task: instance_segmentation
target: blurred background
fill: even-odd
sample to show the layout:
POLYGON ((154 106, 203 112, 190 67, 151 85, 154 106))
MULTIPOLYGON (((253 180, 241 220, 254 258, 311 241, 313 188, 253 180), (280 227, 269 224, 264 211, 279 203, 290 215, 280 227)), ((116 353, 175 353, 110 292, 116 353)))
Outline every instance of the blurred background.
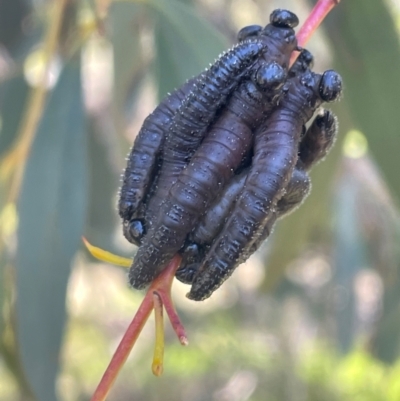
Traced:
MULTIPOLYGON (((237 30, 248 24, 266 24, 273 8, 289 8, 304 21, 315 1, 285 0, 138 0, 111 2, 107 0, 0 0, 0 400, 68 401, 89 399, 144 294, 128 288, 125 270, 97 262, 81 246, 82 233, 95 245, 131 258, 137 250, 122 237, 116 204, 120 176, 128 151, 144 119, 166 93, 203 70, 220 52, 234 43, 237 30)), ((151 372, 154 321, 148 323, 109 396, 109 400, 320 401, 399 401, 400 395, 400 222, 399 217, 400 171, 400 2, 396 0, 342 0, 307 46, 316 57, 316 72, 335 67, 344 77, 344 97, 333 109, 340 121, 340 132, 334 151, 312 172, 313 190, 306 202, 293 214, 279 222, 269 241, 208 300, 199 304, 185 299, 188 287, 175 282, 172 294, 189 336, 190 346, 183 349, 168 326, 166 335, 165 374, 156 379, 151 372)))

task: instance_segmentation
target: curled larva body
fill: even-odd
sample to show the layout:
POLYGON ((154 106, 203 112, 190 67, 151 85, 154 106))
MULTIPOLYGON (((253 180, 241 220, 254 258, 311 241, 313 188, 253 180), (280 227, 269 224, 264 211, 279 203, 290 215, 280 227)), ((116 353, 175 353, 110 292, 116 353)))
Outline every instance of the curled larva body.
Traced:
MULTIPOLYGON (((256 59, 259 54, 264 48, 264 44, 254 39, 241 43, 226 53, 208 70, 197 78, 189 93, 182 101, 177 111, 168 122, 167 131, 165 137, 159 162, 161 163, 156 187, 146 207, 145 214, 146 222, 150 229, 153 220, 159 209, 161 203, 165 199, 169 189, 185 166, 203 138, 205 132, 218 110, 224 103, 229 94, 233 91, 238 84, 240 79, 248 72, 248 68, 256 59)), ((142 278, 137 280, 130 278, 131 284, 137 288, 141 288, 148 284, 155 276, 159 269, 153 268, 149 256, 154 254, 154 246, 146 242, 138 251, 140 258, 136 257, 134 263, 136 272, 142 278)), ((167 231, 162 228, 158 231, 158 235, 168 235, 167 231)))
MULTIPOLYGON (((337 121, 334 115, 328 110, 322 110, 316 117, 302 138, 299 144, 299 158, 290 180, 285 190, 284 196, 278 201, 274 210, 265 224, 262 233, 252 245, 250 254, 254 253, 269 236, 276 221, 294 210, 301 205, 310 191, 311 186, 310 179, 307 173, 313 166, 326 156, 333 145, 337 132, 337 121)), ((217 239, 235 204, 244 186, 250 168, 248 168, 240 174, 234 177, 224 189, 220 196, 208 210, 193 232, 189 236, 186 246, 182 254, 182 263, 176 274, 177 278, 184 283, 191 284, 205 256, 208 252, 213 241, 217 239)))
POLYGON ((338 128, 338 124, 337 119, 331 111, 327 110, 322 110, 315 118, 313 122, 309 128, 300 144, 299 153, 305 170, 309 170, 314 165, 323 159, 327 154, 333 145, 335 141, 338 128))
MULTIPOLYGON (((257 56, 264 46, 253 39, 236 47, 225 54, 206 72, 192 79, 165 98, 153 112, 146 118, 131 150, 123 177, 118 206, 120 216, 123 220, 123 229, 126 239, 140 246, 141 237, 144 233, 145 221, 151 224, 155 209, 164 198, 166 189, 168 189, 182 166, 183 155, 178 156, 176 145, 180 140, 190 114, 197 106, 199 113, 202 103, 209 102, 209 110, 200 110, 209 116, 199 115, 197 125, 195 119, 190 121, 193 125, 190 132, 200 134, 214 117, 218 106, 222 104, 230 92, 237 84, 241 76, 246 72, 246 68, 257 56), (142 232, 132 235, 131 226, 133 220, 140 225, 142 232), (148 194, 152 194, 150 205, 143 204, 148 194), (169 145, 163 149, 167 136, 169 145), (165 168, 160 174, 160 163, 165 168), (173 135, 168 135, 169 130, 173 130, 173 135), (200 91, 207 87, 205 94, 200 91), (229 82, 228 88, 222 89, 229 82), (213 103, 219 95, 219 100, 213 103)), ((184 164, 189 159, 187 155, 184 164)))
MULTIPOLYGON (((196 112, 189 113, 191 117, 183 118, 180 109, 176 116, 177 125, 172 124, 166 142, 163 155, 163 166, 159 182, 158 194, 164 194, 159 200, 155 195, 150 202, 149 213, 154 213, 151 207, 151 202, 158 202, 158 210, 137 254, 129 275, 130 282, 137 289, 145 285, 161 271, 173 256, 183 246, 186 237, 207 209, 211 202, 223 188, 252 146, 252 137, 253 131, 277 104, 286 75, 286 70, 282 65, 287 66, 291 53, 296 47, 296 41, 293 29, 287 27, 269 27, 266 34, 257 38, 257 42, 263 43, 264 54, 260 55, 253 69, 248 69, 246 73, 253 78, 245 80, 236 90, 201 143, 204 133, 199 127, 207 127, 203 122, 196 118, 196 112), (169 186, 162 187, 163 173, 170 178, 169 186), (274 36, 268 36, 273 28, 274 36), (150 271, 150 265, 154 270, 150 271)), ((194 101, 195 112, 202 109, 202 119, 204 120, 205 102, 200 106, 194 101)), ((207 91, 201 97, 206 100, 211 98, 207 91)), ((250 40, 242 44, 254 43, 250 40)))
MULTIPOLYGON (((202 98, 196 99, 196 94, 209 84, 214 85, 214 89, 222 89, 222 101, 227 93, 236 85, 242 75, 246 73, 246 65, 256 59, 259 47, 254 37, 262 34, 271 36, 269 44, 279 62, 285 63, 276 48, 282 41, 282 37, 275 38, 268 24, 264 30, 259 26, 244 27, 238 34, 238 40, 243 43, 229 51, 212 66, 210 70, 192 79, 164 99, 156 109, 146 119, 137 137, 129 155, 127 166, 124 172, 118 207, 119 213, 123 221, 123 232, 128 241, 140 246, 142 238, 158 209, 157 207, 164 199, 165 191, 169 188, 181 166, 182 159, 176 158, 172 163, 168 163, 168 148, 164 173, 162 169, 164 154, 163 146, 174 116, 180 108, 181 120, 187 118, 196 108, 194 103, 202 98), (200 81, 197 87, 195 83, 200 81), (229 85, 225 87, 228 81, 229 85)), ((298 22, 296 16, 283 11, 289 27, 295 26, 298 22)), ((216 104, 212 104, 209 110, 197 110, 208 115, 207 119, 213 119, 216 104)), ((178 129, 176 133, 172 133, 171 140, 172 144, 178 140, 183 131, 178 129)), ((287 37, 288 42, 292 42, 293 31, 289 29, 287 37)), ((201 115, 197 125, 201 127, 205 121, 201 115)), ((275 15, 271 20, 283 20, 275 15)), ((174 123, 179 125, 180 118, 174 123)), ((191 156, 186 155, 186 160, 191 156)))
MULTIPOLYGON (((218 239, 225 223, 228 219, 244 187, 249 171, 247 169, 230 181, 229 185, 225 189, 221 196, 209 209, 203 219, 197 226, 193 233, 190 234, 188 242, 182 254, 182 260, 181 265, 175 276, 181 281, 188 284, 192 284, 194 278, 210 248, 213 242, 218 239)), ((301 204, 308 194, 311 186, 309 176, 304 170, 300 169, 296 167, 285 190, 285 194, 278 202, 267 221, 260 236, 252 246, 249 253, 254 253, 264 241, 268 238, 277 219, 283 216, 296 208, 301 204)))
POLYGON ((336 99, 341 89, 341 81, 339 76, 330 70, 322 76, 308 71, 296 75, 288 81, 288 89, 278 108, 274 110, 267 122, 257 130, 255 136, 254 155, 251 168, 243 191, 217 240, 213 244, 194 278, 192 287, 188 297, 195 300, 201 300, 210 296, 231 274, 236 267, 248 258, 252 251, 254 244, 262 234, 269 218, 274 214, 277 204, 289 182, 298 157, 298 146, 303 127, 324 100, 329 101, 336 99), (335 91, 330 92, 331 86, 336 85, 335 91))
POLYGON ((150 200, 146 214, 147 221, 152 222, 154 216, 158 211, 159 207, 166 197, 171 186, 188 163, 202 140, 209 126, 216 117, 218 111, 225 103, 228 97, 237 86, 244 75, 248 74, 250 67, 264 49, 265 45, 257 39, 250 39, 239 44, 221 56, 209 69, 199 76, 196 83, 173 118, 168 128, 161 161, 162 165, 157 189, 150 200))
POLYGON ((212 204, 197 225, 193 232, 189 234, 186 245, 182 251, 182 259, 180 267, 176 273, 177 279, 187 284, 191 284, 195 275, 198 270, 214 239, 218 238, 218 236, 229 216, 231 211, 235 204, 244 186, 248 172, 248 168, 246 170, 232 178, 229 183, 220 194, 218 199, 212 204))
POLYGON ((310 179, 307 173, 311 168, 325 157, 332 147, 336 138, 338 127, 336 117, 328 110, 323 110, 316 117, 306 132, 300 143, 299 150, 299 159, 290 181, 286 189, 286 193, 278 202, 274 213, 269 217, 261 234, 254 243, 252 247, 251 253, 255 252, 271 233, 274 225, 277 220, 298 208, 308 195, 311 189, 311 184, 310 179))
POLYGON ((144 203, 146 196, 150 191, 150 187, 157 175, 157 164, 165 137, 165 133, 173 117, 187 95, 192 91, 196 78, 193 78, 162 100, 155 110, 146 118, 136 138, 133 146, 127 160, 127 166, 123 174, 123 178, 118 205, 119 214, 123 221, 124 231, 125 235, 129 241, 139 245, 138 239, 129 234, 129 225, 132 219, 144 220, 144 211, 145 207, 144 203))

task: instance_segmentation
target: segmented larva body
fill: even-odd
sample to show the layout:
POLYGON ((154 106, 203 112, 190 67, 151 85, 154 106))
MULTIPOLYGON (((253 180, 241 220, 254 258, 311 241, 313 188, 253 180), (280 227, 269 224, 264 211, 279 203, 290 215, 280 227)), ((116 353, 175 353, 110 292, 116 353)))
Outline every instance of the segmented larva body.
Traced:
MULTIPOLYGON (((162 165, 156 190, 149 202, 146 212, 146 221, 151 222, 155 219, 162 203, 167 197, 170 188, 189 161, 193 153, 198 147, 208 127, 214 118, 218 110, 224 103, 229 94, 233 91, 238 84, 241 77, 248 72, 248 68, 264 47, 262 43, 255 41, 247 41, 240 44, 225 54, 208 70, 201 76, 192 91, 185 99, 178 111, 172 119, 165 142, 162 157, 162 165)), ((162 243, 175 241, 169 226, 159 226, 155 227, 149 224, 149 230, 143 239, 142 245, 139 249, 130 271, 129 280, 133 287, 142 288, 152 281, 158 272, 165 266, 170 256, 160 251, 162 243)), ((180 248, 182 244, 172 244, 174 248, 180 248)), ((179 221, 175 231, 179 231, 179 221)), ((174 216, 167 216, 173 221, 174 216)))
POLYGON ((317 116, 300 142, 299 151, 299 159, 297 163, 291 179, 286 189, 286 193, 278 202, 274 213, 268 219, 262 233, 253 244, 251 253, 255 252, 270 234, 276 221, 280 218, 295 210, 304 200, 310 192, 311 186, 310 178, 307 173, 311 168, 325 157, 333 145, 335 141, 338 129, 337 120, 335 116, 328 110, 323 110, 322 114, 317 116))
POLYGON ((193 78, 162 100, 155 110, 146 118, 135 140, 134 144, 128 157, 127 166, 123 175, 123 182, 120 191, 120 196, 118 206, 119 215, 123 219, 124 231, 128 240, 138 245, 137 239, 129 235, 128 228, 129 222, 133 219, 144 219, 145 206, 143 203, 148 192, 151 184, 154 185, 154 180, 157 173, 157 160, 160 155, 165 137, 165 132, 170 124, 173 117, 187 95, 192 91, 196 78, 193 78))
POLYGON ((249 73, 249 69, 256 60, 261 52, 265 50, 265 44, 257 39, 250 39, 237 45, 221 56, 208 70, 201 74, 191 91, 182 103, 178 111, 174 116, 168 128, 162 156, 162 166, 158 182, 158 186, 149 203, 146 215, 148 221, 152 221, 153 217, 158 213, 160 205, 166 198, 170 188, 181 172, 186 166, 197 149, 210 125, 215 118, 218 111, 225 103, 228 97, 236 88, 243 76, 249 73))
MULTIPOLYGON (((280 199, 257 240, 253 244, 249 254, 253 254, 269 236, 276 221, 299 207, 307 196, 311 187, 310 179, 307 173, 312 167, 325 157, 333 145, 338 130, 337 121, 333 114, 329 110, 324 110, 318 114, 308 129, 302 137, 299 146, 299 158, 290 180, 285 190, 284 196, 280 199)), ((248 168, 232 179, 214 203, 208 210, 206 214, 190 235, 188 244, 183 256, 181 265, 176 274, 177 278, 184 283, 191 284, 195 275, 199 268, 213 241, 219 236, 224 224, 228 219, 245 184, 246 179, 250 169, 248 168)))
MULTIPOLYGON (((246 170, 235 176, 228 184, 215 202, 208 209, 206 214, 193 231, 189 235, 184 248, 181 250, 182 256, 182 261, 176 275, 178 279, 185 283, 191 284, 195 275, 199 268, 213 241, 217 239, 224 224, 228 219, 230 213, 244 187, 250 169, 245 167, 251 165, 251 154, 249 154, 242 165, 246 170)), ((302 73, 311 67, 313 61, 313 57, 307 50, 303 49, 294 66, 289 73, 289 77, 293 78, 297 74, 302 73)), ((239 36, 243 34, 253 33, 261 30, 261 27, 255 26, 246 27, 240 31, 239 36)), ((311 143, 308 147, 314 146, 311 143)), ((305 131, 305 126, 302 130, 305 131)), ((288 192, 288 187, 285 191, 288 192)), ((312 139, 314 140, 315 134, 312 139)), ((294 174, 297 175, 295 170, 294 174)))
MULTIPOLYGON (((142 243, 131 269, 129 278, 132 285, 137 288, 147 285, 183 245, 186 237, 214 199, 233 175, 252 146, 253 131, 271 111, 278 101, 287 72, 276 60, 286 67, 291 54, 297 45, 293 28, 269 27, 276 31, 272 38, 266 34, 243 42, 237 46, 262 43, 262 52, 258 51, 258 59, 251 70, 247 65, 246 75, 251 75, 252 79, 245 79, 232 94, 229 100, 210 129, 211 119, 206 119, 204 115, 208 102, 216 99, 218 87, 214 81, 209 90, 203 87, 199 103, 197 96, 187 105, 188 115, 184 117, 180 110, 173 119, 163 152, 163 161, 158 190, 163 196, 157 200, 157 192, 150 202, 149 213, 154 213, 151 206, 152 202, 158 202, 158 208, 151 226, 142 243), (153 276, 149 275, 149 265, 154 268, 153 276), (167 187, 165 177, 171 178, 167 187), (278 32, 282 33, 278 42, 278 32), (209 131, 205 137, 205 129, 209 131), (196 114, 201 112, 201 118, 196 114)), ((221 63, 219 67, 225 70, 224 74, 232 74, 234 67, 229 68, 221 63)), ((230 55, 223 61, 238 65, 238 61, 230 55)), ((222 90, 227 94, 233 91, 233 81, 230 88, 222 90)), ((181 108, 186 108, 186 99, 181 108)))
POLYGON ((338 130, 338 124, 337 119, 333 113, 328 110, 322 110, 316 117, 306 133, 300 144, 299 155, 301 161, 304 169, 307 171, 314 165, 321 161, 327 154, 333 145, 335 141, 338 130))
MULTIPOLYGON (((143 234, 150 224, 160 204, 164 200, 166 193, 179 172, 186 164, 190 157, 184 155, 185 147, 181 151, 181 157, 173 150, 184 128, 184 124, 190 122, 196 127, 200 136, 199 130, 204 131, 209 123, 215 116, 216 111, 224 102, 229 94, 235 87, 243 75, 247 72, 246 68, 257 58, 258 54, 263 48, 263 44, 252 39, 244 42, 222 55, 210 69, 194 78, 165 98, 153 112, 146 118, 131 150, 123 177, 118 206, 119 213, 123 221, 123 232, 128 241, 140 246, 143 234), (201 108, 205 102, 209 103, 208 110, 201 108), (198 108, 197 116, 191 117, 191 113, 198 108), (163 147, 168 136, 170 146, 163 147), (136 234, 131 232, 134 225, 136 234), (205 86, 208 90, 203 92, 205 86), (170 128, 173 123, 175 128, 170 128)), ((192 126, 190 132, 195 132, 192 126)), ((199 137, 197 143, 203 138, 199 137)))
POLYGON ((291 78, 288 82, 288 89, 285 96, 264 125, 255 132, 254 156, 251 167, 244 188, 230 216, 218 238, 211 247, 193 281, 192 287, 188 297, 195 300, 201 300, 210 296, 230 275, 237 266, 248 258, 252 251, 254 243, 262 234, 269 218, 275 212, 277 203, 282 196, 289 182, 298 158, 298 146, 303 127, 324 100, 332 100, 336 98, 341 89, 341 81, 337 74, 331 71, 324 74, 326 86, 322 85, 321 75, 307 71, 291 78), (333 93, 329 85, 334 83, 336 86, 334 96, 328 96, 333 93))
POLYGON ((126 238, 140 247, 129 273, 129 280, 133 287, 142 288, 151 282, 177 252, 183 253, 183 264, 176 274, 182 281, 193 284, 188 297, 195 300, 206 299, 230 276, 233 270, 253 252, 270 233, 276 220, 300 204, 309 191, 310 183, 307 171, 311 165, 324 156, 333 141, 335 120, 327 114, 315 121, 301 140, 304 124, 323 100, 332 101, 340 93, 341 81, 335 72, 327 72, 321 77, 308 71, 313 56, 304 51, 289 74, 290 82, 284 87, 285 96, 276 108, 286 74, 290 54, 296 46, 293 28, 299 23, 294 14, 284 10, 276 10, 271 15, 270 24, 265 27, 249 26, 239 32, 238 38, 241 43, 221 56, 209 69, 167 97, 145 121, 132 149, 124 176, 119 206, 126 238))
POLYGON ((193 232, 189 234, 187 243, 185 247, 182 251, 182 259, 180 267, 176 273, 176 277, 184 283, 191 284, 195 275, 197 272, 214 239, 217 238, 229 216, 244 186, 249 169, 246 169, 240 174, 232 178, 228 184, 220 194, 218 199, 208 208, 201 221, 199 221, 193 232))

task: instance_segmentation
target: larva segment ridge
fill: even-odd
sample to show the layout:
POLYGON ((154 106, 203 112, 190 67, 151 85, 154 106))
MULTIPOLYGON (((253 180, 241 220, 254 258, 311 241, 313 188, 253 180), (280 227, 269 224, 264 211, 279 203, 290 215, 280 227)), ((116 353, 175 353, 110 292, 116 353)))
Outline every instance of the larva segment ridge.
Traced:
POLYGON ((337 120, 333 113, 328 110, 322 110, 316 117, 306 132, 300 143, 299 150, 299 159, 290 181, 286 189, 286 193, 277 203, 276 210, 268 219, 262 233, 253 244, 251 253, 255 252, 271 233, 274 225, 277 220, 293 211, 301 205, 311 191, 311 184, 310 179, 307 173, 311 168, 325 157, 332 147, 335 141, 337 133, 337 120))
POLYGON ((167 96, 145 120, 136 138, 133 146, 127 160, 127 165, 122 177, 122 184, 119 194, 118 209, 120 217, 123 219, 123 228, 125 236, 129 241, 139 245, 139 239, 134 237, 129 233, 131 221, 135 219, 139 223, 140 219, 144 219, 144 211, 145 207, 143 203, 150 190, 150 185, 155 179, 157 172, 157 160, 162 148, 165 137, 166 131, 174 115, 182 103, 184 99, 192 89, 195 83, 196 78, 194 78, 167 96))
POLYGON ((199 222, 193 232, 189 234, 187 244, 182 251, 182 259, 180 267, 176 273, 177 279, 187 284, 191 284, 195 275, 198 270, 214 239, 217 238, 234 205, 244 186, 248 171, 244 170, 240 175, 236 175, 229 183, 220 194, 218 199, 208 208, 207 212, 199 222))
POLYGON ((274 213, 276 205, 289 181, 297 160, 297 149, 303 125, 311 118, 313 113, 322 103, 320 86, 321 76, 308 71, 291 78, 286 95, 281 102, 279 106, 271 115, 266 125, 257 130, 255 137, 254 155, 250 172, 246 181, 245 188, 238 201, 232 214, 226 223, 218 239, 213 244, 203 263, 194 279, 192 287, 188 297, 195 300, 201 300, 208 297, 228 278, 235 268, 251 254, 253 244, 262 233, 269 217, 274 213))
MULTIPOLYGON (((188 233, 194 229, 199 220, 209 209, 213 201, 232 178, 244 158, 246 158, 253 145, 253 131, 269 114, 278 101, 286 74, 281 74, 281 84, 276 86, 275 65, 272 61, 266 70, 264 62, 254 75, 257 85, 251 80, 244 80, 231 96, 223 111, 194 155, 189 164, 182 172, 170 190, 169 197, 161 206, 161 211, 154 227, 167 223, 168 216, 175 209, 180 221, 179 229, 171 231, 175 244, 183 244, 188 233), (259 76, 260 69, 266 77, 260 82, 259 76), (271 65, 274 72, 271 79, 268 70, 271 65)), ((172 255, 180 249, 173 248, 167 238, 163 246, 159 246, 159 252, 168 255, 172 255)), ((286 51, 288 60, 292 49, 288 46, 283 46, 280 52, 286 51)))
MULTIPOLYGON (((270 235, 277 220, 297 209, 305 200, 311 189, 311 182, 307 172, 316 164, 323 159, 333 146, 337 133, 337 118, 328 110, 321 110, 317 115, 309 128, 301 139, 299 146, 299 159, 283 196, 277 203, 275 208, 266 222, 261 234, 253 244, 249 253, 253 254, 270 235)), ((249 167, 242 173, 231 180, 220 196, 208 210, 207 213, 199 223, 193 233, 190 234, 188 244, 182 254, 182 263, 176 274, 178 279, 188 284, 192 283, 193 279, 210 247, 214 239, 218 238, 224 223, 228 218, 244 185, 246 179, 249 172, 249 167), (189 248, 196 249, 196 253, 185 251, 189 248)))
POLYGON ((210 110, 217 111, 223 99, 234 89, 235 79, 225 89, 221 82, 225 84, 228 76, 236 73, 237 65, 245 69, 249 63, 237 49, 244 49, 253 56, 263 49, 267 49, 268 37, 263 37, 261 43, 253 39, 235 47, 236 52, 231 51, 208 71, 215 72, 203 82, 199 79, 194 90, 202 88, 190 104, 191 94, 187 98, 173 120, 166 142, 163 157, 163 169, 161 175, 166 174, 173 177, 175 172, 177 178, 169 182, 169 190, 160 200, 160 210, 143 242, 145 248, 151 244, 152 253, 138 251, 130 273, 130 279, 133 286, 141 285, 140 275, 147 265, 155 268, 155 274, 164 268, 170 259, 182 246, 188 233, 194 226, 217 194, 213 189, 223 187, 239 166, 242 159, 252 141, 252 131, 272 109, 276 104, 286 75, 281 67, 273 61, 275 57, 283 57, 282 53, 286 54, 286 64, 295 45, 284 41, 276 53, 269 54, 271 61, 251 70, 247 69, 262 88, 258 88, 253 82, 246 80, 234 91, 224 110, 203 140, 204 133, 214 117, 210 110), (160 236, 160 227, 165 234, 160 236), (260 69, 264 74, 260 80, 260 69), (191 154, 198 149, 192 158, 191 154))
POLYGON ((149 204, 147 213, 148 217, 154 216, 161 204, 165 199, 171 186, 185 167, 198 147, 211 123, 216 117, 218 111, 225 103, 228 97, 237 86, 242 78, 249 73, 249 69, 261 52, 265 50, 265 44, 256 38, 244 41, 226 52, 206 71, 201 75, 189 94, 184 101, 171 122, 168 132, 162 157, 162 168, 157 191, 154 194, 149 204))
MULTIPOLYGON (((185 166, 192 155, 199 145, 207 129, 214 118, 219 108, 225 103, 227 98, 236 87, 243 76, 247 73, 251 64, 255 62, 260 52, 265 49, 265 44, 255 39, 244 41, 227 52, 208 70, 201 75, 171 121, 162 156, 162 169, 158 181, 158 187, 149 203, 146 214, 148 222, 156 214, 160 205, 166 197, 170 186, 175 182, 177 177, 185 166)), ((149 277, 154 278, 156 274, 168 261, 168 255, 154 256, 158 249, 153 243, 151 247, 149 243, 160 238, 160 232, 170 236, 169 224, 157 227, 158 235, 150 234, 149 238, 139 250, 130 274, 130 282, 136 288, 141 288, 150 282, 149 277), (143 274, 144 280, 140 278, 147 266, 155 266, 153 273, 149 273, 150 267, 143 274)), ((168 218, 171 225, 177 224, 176 218, 179 211, 172 211, 168 218)))

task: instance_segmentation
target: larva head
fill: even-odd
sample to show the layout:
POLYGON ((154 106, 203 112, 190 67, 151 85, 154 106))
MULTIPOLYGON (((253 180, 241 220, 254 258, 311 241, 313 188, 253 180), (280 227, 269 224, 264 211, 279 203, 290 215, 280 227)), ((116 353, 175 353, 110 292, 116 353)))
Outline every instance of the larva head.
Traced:
POLYGON ((287 10, 281 9, 276 9, 271 13, 270 18, 270 23, 275 26, 277 27, 288 28, 294 28, 299 25, 299 20, 297 16, 293 13, 287 10))
POLYGON ((262 30, 262 27, 259 25, 251 25, 243 28, 238 32, 237 38, 239 42, 251 37, 258 36, 262 30))
POLYGON ((204 249, 201 248, 201 246, 195 243, 188 240, 183 247, 179 252, 181 254, 182 258, 181 264, 179 268, 176 273, 176 278, 180 281, 186 284, 192 284, 193 279, 199 268, 204 257, 204 249))
POLYGON ((301 52, 300 57, 299 55, 300 62, 304 63, 308 68, 312 69, 314 65, 314 58, 312 54, 306 49, 302 49, 301 52))
POLYGON ((265 56, 265 60, 276 60, 282 67, 287 68, 291 54, 297 47, 297 41, 293 27, 294 28, 298 23, 298 19, 296 15, 289 11, 285 10, 274 10, 270 17, 270 23, 260 32, 259 36, 260 40, 265 41, 267 49, 265 56))
POLYGON ((287 88, 286 93, 280 104, 285 109, 287 109, 299 116, 299 123, 304 124, 311 118, 317 108, 324 102, 331 102, 335 100, 340 96, 342 85, 342 81, 338 73, 332 70, 327 71, 323 74, 314 73, 309 68, 306 71, 298 73, 288 79, 285 88, 287 88))
POLYGON ((282 87, 285 83, 287 74, 285 69, 276 62, 272 60, 272 62, 266 64, 262 64, 257 71, 255 75, 255 82, 258 87, 262 91, 269 91, 278 89, 282 87))
POLYGON ((124 221, 123 226, 123 233, 125 237, 129 242, 134 244, 136 245, 140 245, 143 236, 145 232, 143 223, 139 220, 134 220, 128 221, 124 221))
POLYGON ((312 69, 314 64, 314 58, 312 54, 306 49, 302 49, 301 52, 295 62, 291 68, 289 73, 289 77, 292 77, 296 75, 312 69))
POLYGON ((341 77, 338 73, 333 70, 328 70, 324 72, 321 78, 319 86, 319 93, 322 100, 326 102, 331 102, 336 100, 340 97, 342 90, 342 81, 341 77))

